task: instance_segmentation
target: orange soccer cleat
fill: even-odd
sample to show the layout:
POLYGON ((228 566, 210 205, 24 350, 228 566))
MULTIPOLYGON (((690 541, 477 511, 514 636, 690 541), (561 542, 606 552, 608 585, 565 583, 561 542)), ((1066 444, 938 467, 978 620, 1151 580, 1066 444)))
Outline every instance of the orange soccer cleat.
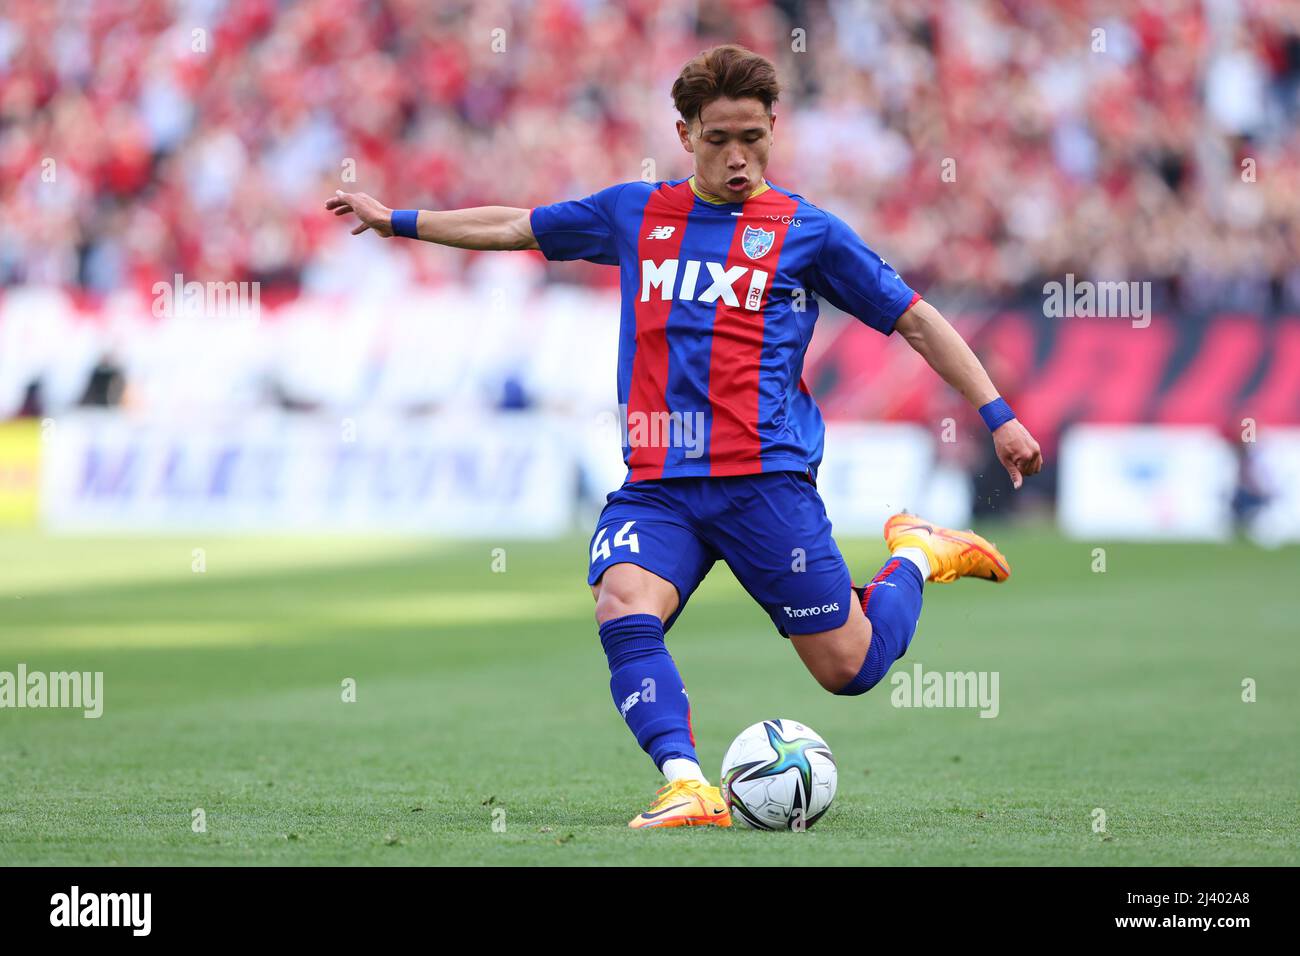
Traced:
POLYGON ((675 781, 660 789, 652 806, 628 823, 630 828, 662 828, 686 826, 715 826, 728 827, 732 825, 730 811, 718 788, 698 780, 683 780, 675 781))
POLYGON ((1011 572, 1008 560, 992 543, 970 530, 957 531, 936 525, 904 511, 889 518, 884 527, 885 542, 892 554, 902 547, 916 547, 926 554, 932 570, 928 580, 938 583, 949 583, 963 577, 973 577, 999 582, 1007 580, 1011 572))

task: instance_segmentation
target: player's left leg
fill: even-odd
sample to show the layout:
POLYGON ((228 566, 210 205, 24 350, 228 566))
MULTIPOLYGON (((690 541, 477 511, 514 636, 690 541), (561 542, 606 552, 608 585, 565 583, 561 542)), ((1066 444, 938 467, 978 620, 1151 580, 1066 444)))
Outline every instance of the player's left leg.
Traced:
POLYGON ((988 542, 970 532, 954 532, 910 515, 895 515, 885 526, 886 541, 893 556, 863 589, 852 588, 848 568, 833 539, 823 503, 813 484, 797 473, 774 473, 722 480, 718 486, 728 505, 718 512, 709 536, 743 585, 768 612, 782 634, 788 636, 813 677, 826 689, 839 695, 861 695, 875 685, 910 645, 920 614, 923 584, 927 579, 945 583, 967 575, 1002 581, 1010 574, 1006 559, 988 542))
POLYGON ((766 610, 781 633, 792 639, 805 665, 823 687, 836 692, 859 673, 872 641, 872 626, 862 612, 847 565, 832 536, 830 523, 814 484, 798 472, 777 472, 715 479, 717 506, 708 529, 709 537, 745 589, 766 610))
POLYGON ((845 624, 832 630, 789 635, 792 645, 811 674, 824 689, 839 695, 859 695, 874 687, 894 663, 906 653, 916 629, 922 605, 923 573, 913 560, 905 556, 891 558, 864 588, 853 588, 849 602, 851 610, 845 624))
POLYGON ((909 647, 920 616, 923 582, 948 583, 967 576, 1001 582, 1009 577, 1010 565, 994 545, 972 531, 954 531, 905 513, 893 516, 885 523, 884 536, 892 556, 865 587, 853 589, 863 616, 852 614, 842 627, 822 632, 790 636, 793 645, 812 674, 826 689, 840 695, 861 695, 876 685, 909 647), (863 655, 860 634, 865 624, 869 640, 863 655), (853 672, 853 658, 860 660, 859 668, 853 672))

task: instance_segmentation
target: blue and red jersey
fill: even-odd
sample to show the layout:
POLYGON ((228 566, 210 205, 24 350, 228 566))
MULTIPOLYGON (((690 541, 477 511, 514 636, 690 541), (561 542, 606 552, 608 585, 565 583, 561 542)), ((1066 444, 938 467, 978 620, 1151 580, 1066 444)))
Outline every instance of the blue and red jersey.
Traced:
POLYGON ((841 220, 793 194, 767 183, 743 202, 729 203, 698 194, 691 180, 658 183, 630 182, 610 187, 583 199, 534 208, 530 224, 543 254, 552 261, 581 259, 620 267, 622 306, 616 389, 625 424, 623 452, 631 481, 680 477, 732 476, 775 471, 798 471, 815 476, 823 451, 824 426, 819 409, 802 380, 804 357, 813 334, 820 296, 885 335, 919 296, 841 220))

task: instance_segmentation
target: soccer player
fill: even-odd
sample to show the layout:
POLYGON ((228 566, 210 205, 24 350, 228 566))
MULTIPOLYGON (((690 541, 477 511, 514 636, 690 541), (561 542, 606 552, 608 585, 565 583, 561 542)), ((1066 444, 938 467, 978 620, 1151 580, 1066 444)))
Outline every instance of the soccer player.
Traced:
POLYGON ((528 209, 494 206, 449 211, 391 210, 365 193, 338 192, 325 207, 361 220, 354 229, 478 250, 539 250, 550 260, 583 259, 620 268, 622 303, 616 392, 625 417, 626 482, 610 494, 591 541, 589 575, 615 708, 668 781, 649 809, 630 821, 630 827, 730 826, 728 806, 698 766, 687 694, 664 638, 715 561, 724 560, 826 691, 855 696, 869 691, 908 648, 919 618, 924 581, 945 583, 969 576, 1000 582, 1010 576, 1009 562, 992 544, 973 532, 948 530, 904 512, 889 518, 883 532, 892 557, 864 587, 854 587, 814 482, 823 449, 824 422, 800 375, 821 297, 883 335, 898 331, 940 376, 979 409, 1015 488, 1042 466, 1040 447, 1001 398, 976 356, 951 325, 841 220, 764 178, 773 139, 779 85, 771 62, 736 45, 709 48, 686 64, 672 87, 680 144, 693 157, 694 175, 682 181, 616 184, 581 200, 528 209))

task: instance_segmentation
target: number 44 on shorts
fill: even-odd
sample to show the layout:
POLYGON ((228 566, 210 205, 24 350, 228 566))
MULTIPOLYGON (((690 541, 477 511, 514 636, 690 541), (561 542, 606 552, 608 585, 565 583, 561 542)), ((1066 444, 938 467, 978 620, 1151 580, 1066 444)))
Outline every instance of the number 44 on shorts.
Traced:
MULTIPOLYGON (((614 536, 612 543, 614 547, 629 547, 633 553, 639 553, 639 542, 637 534, 631 532, 636 520, 628 520, 618 531, 614 536)), ((606 537, 609 526, 600 529, 593 543, 591 557, 592 564, 602 558, 608 559, 611 555, 611 543, 606 537)))

